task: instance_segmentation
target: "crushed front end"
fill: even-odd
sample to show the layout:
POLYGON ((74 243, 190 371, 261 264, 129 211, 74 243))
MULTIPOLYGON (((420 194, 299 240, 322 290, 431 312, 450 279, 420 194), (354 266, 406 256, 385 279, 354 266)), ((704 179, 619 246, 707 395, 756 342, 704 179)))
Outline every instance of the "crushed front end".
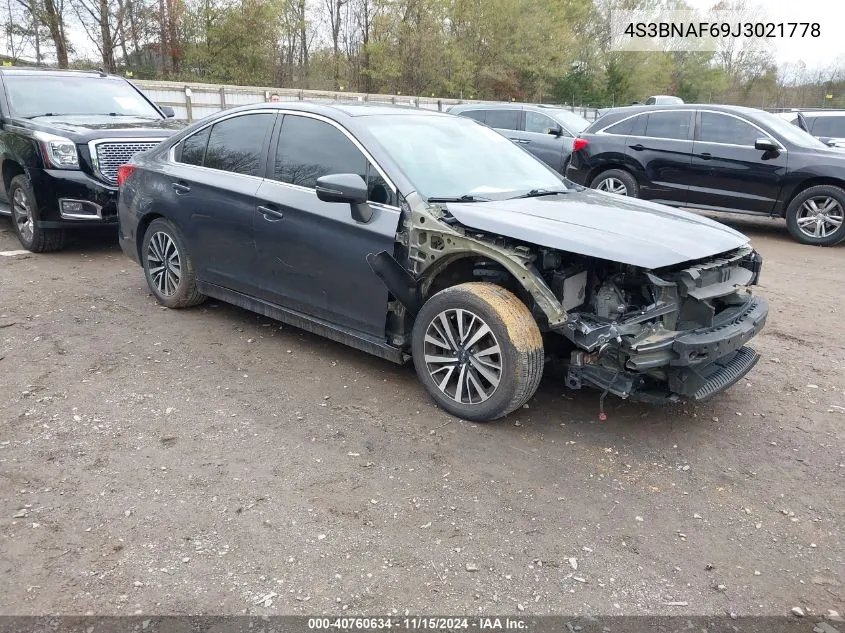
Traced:
POLYGON ((591 386, 623 398, 659 403, 681 400, 704 400, 736 383, 756 364, 760 356, 746 345, 764 326, 769 311, 766 301, 751 294, 749 288, 758 282, 762 258, 748 246, 701 262, 649 271, 617 264, 590 262, 564 270, 551 271, 552 289, 567 309, 566 321, 550 328, 550 332, 562 335, 569 342, 566 383, 572 389, 591 386))

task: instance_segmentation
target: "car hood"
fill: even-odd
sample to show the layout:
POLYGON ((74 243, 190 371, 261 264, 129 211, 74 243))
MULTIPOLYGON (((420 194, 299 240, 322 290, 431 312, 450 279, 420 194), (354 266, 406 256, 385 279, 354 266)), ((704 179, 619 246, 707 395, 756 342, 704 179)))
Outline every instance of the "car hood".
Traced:
POLYGON ((713 220, 666 206, 588 189, 558 195, 490 202, 449 203, 446 208, 459 222, 467 227, 559 250, 631 265, 647 269, 654 269, 708 257, 741 247, 749 241, 746 236, 713 220))
POLYGON ((114 136, 127 137, 167 137, 186 126, 184 122, 171 119, 149 119, 129 117, 89 116, 74 116, 62 117, 42 117, 29 121, 27 127, 49 133, 68 137, 77 142, 85 142, 89 140, 114 136))

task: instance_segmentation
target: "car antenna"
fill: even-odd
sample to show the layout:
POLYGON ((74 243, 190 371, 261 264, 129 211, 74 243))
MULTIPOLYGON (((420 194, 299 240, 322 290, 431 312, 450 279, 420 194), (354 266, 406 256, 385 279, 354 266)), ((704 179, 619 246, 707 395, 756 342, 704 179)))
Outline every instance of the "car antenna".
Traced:
POLYGON ((100 76, 102 77, 106 77, 108 76, 104 69, 101 67, 100 67, 96 70, 98 70, 100 76))

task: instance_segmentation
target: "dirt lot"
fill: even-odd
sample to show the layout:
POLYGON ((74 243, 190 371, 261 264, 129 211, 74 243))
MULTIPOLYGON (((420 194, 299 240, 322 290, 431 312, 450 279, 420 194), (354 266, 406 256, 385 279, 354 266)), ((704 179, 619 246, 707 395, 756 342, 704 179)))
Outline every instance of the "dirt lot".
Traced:
MULTIPOLYGON (((657 409, 609 399, 608 422, 597 422, 598 393, 568 393, 548 378, 528 407, 495 424, 462 423, 434 408, 409 368, 388 363, 216 301, 185 312, 161 309, 148 293, 141 271, 105 235, 76 242, 62 254, 0 258, 0 614, 350 613, 647 614, 786 614, 797 605, 814 615, 845 607, 845 441, 845 339, 842 295, 845 248, 818 249, 794 244, 777 222, 732 221, 751 236, 766 260, 760 293, 771 302, 770 321, 755 345, 765 357, 745 381, 705 405, 657 409)), ((0 252, 20 249, 7 219, 0 219, 0 252)))

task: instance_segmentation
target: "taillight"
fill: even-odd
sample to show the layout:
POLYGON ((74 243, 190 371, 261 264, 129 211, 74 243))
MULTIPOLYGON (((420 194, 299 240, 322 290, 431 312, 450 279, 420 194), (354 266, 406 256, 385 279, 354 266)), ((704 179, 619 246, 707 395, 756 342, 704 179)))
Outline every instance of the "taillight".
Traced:
POLYGON ((126 179, 136 170, 136 166, 132 164, 125 164, 119 166, 117 172, 117 183, 118 187, 122 186, 126 179))
POLYGON ((574 138, 573 144, 572 151, 575 152, 580 150, 588 146, 590 142, 586 139, 580 138, 574 138))

